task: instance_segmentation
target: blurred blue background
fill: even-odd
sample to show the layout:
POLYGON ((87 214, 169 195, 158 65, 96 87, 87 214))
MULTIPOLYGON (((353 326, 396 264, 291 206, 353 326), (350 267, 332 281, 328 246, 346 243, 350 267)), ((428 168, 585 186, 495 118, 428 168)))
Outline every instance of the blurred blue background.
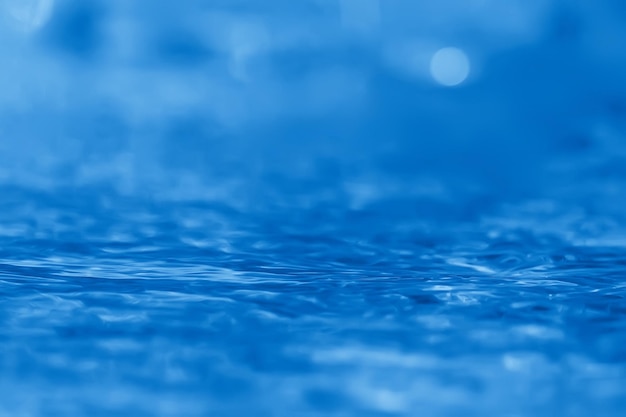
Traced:
MULTIPOLYGON (((444 1, 435 6, 406 1, 328 0, 255 4, 247 1, 158 3, 103 1, 4 1, 2 9, 2 177, 5 183, 43 189, 108 185, 120 193, 202 198, 212 191, 252 193, 255 204, 264 204, 261 193, 283 181, 310 184, 299 188, 306 194, 312 184, 338 193, 360 194, 358 183, 379 196, 383 181, 403 195, 434 186, 454 200, 471 189, 502 196, 543 195, 547 188, 571 185, 592 173, 619 174, 624 148, 625 87, 626 53, 622 44, 626 11, 619 1, 585 2, 559 1, 444 1), (433 55, 448 46, 464 53, 469 67, 461 83, 450 88, 438 83, 432 72, 433 55)), ((293 193, 279 193, 290 201, 293 193)))
POLYGON ((433 3, 404 0, 199 1, 0 0, 0 252, 1 314, 0 416, 104 415, 411 416, 619 416, 626 410, 626 293, 623 281, 626 214, 626 3, 618 0, 441 0, 433 3))

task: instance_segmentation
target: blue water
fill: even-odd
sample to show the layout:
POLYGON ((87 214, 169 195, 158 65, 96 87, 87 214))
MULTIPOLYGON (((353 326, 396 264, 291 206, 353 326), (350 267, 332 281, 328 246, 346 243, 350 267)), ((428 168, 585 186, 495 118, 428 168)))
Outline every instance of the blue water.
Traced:
POLYGON ((626 414, 626 33, 626 9, 620 1, 509 0, 416 2, 407 0, 197 1, 6 0, 0 4, 0 409, 0 417, 89 416, 252 416, 617 417, 626 414))

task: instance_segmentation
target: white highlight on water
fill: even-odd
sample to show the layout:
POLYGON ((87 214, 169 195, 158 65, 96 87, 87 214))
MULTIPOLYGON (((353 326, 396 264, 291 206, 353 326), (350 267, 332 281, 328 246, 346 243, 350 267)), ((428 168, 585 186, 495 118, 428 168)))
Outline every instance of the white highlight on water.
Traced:
POLYGON ((446 47, 439 50, 431 57, 430 68, 431 75, 436 82, 444 86, 450 87, 458 85, 465 81, 470 72, 470 63, 469 59, 463 50, 453 47, 446 47))

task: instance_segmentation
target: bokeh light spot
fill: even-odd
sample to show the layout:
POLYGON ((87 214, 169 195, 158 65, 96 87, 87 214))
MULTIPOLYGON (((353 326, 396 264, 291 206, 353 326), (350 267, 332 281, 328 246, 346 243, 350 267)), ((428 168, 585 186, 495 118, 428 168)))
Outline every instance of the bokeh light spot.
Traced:
POLYGON ((437 51, 433 56, 430 63, 430 71, 433 78, 437 83, 446 86, 455 86, 460 84, 467 79, 470 72, 470 63, 468 57, 461 49, 453 47, 445 47, 437 51))
POLYGON ((0 14, 4 15, 5 13, 18 25, 20 29, 27 31, 34 31, 39 29, 47 23, 53 11, 55 0, 3 0, 0 5, 0 14))

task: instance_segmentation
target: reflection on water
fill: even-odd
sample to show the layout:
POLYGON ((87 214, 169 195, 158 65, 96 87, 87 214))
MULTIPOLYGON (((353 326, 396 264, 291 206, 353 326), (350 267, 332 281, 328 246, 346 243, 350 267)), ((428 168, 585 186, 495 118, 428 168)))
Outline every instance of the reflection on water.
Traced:
MULTIPOLYGON (((626 287, 621 281, 624 245, 584 244, 585 238, 598 243, 615 231, 578 232, 567 214, 554 207, 551 227, 541 231, 542 213, 529 208, 524 216, 511 207, 467 221, 443 221, 440 227, 429 230, 407 218, 384 219, 384 211, 349 210, 338 205, 330 207, 335 219, 315 220, 315 209, 292 208, 284 213, 244 213, 218 205, 174 202, 150 206, 120 199, 114 208, 95 205, 92 191, 70 206, 43 194, 24 196, 4 204, 0 274, 2 331, 2 413, 8 415, 113 414, 154 415, 315 415, 415 415, 416 410, 428 410, 429 415, 618 415, 625 402, 626 287), (389 227, 403 221, 403 229, 389 227)), ((589 215, 587 222, 603 220, 589 215)))

